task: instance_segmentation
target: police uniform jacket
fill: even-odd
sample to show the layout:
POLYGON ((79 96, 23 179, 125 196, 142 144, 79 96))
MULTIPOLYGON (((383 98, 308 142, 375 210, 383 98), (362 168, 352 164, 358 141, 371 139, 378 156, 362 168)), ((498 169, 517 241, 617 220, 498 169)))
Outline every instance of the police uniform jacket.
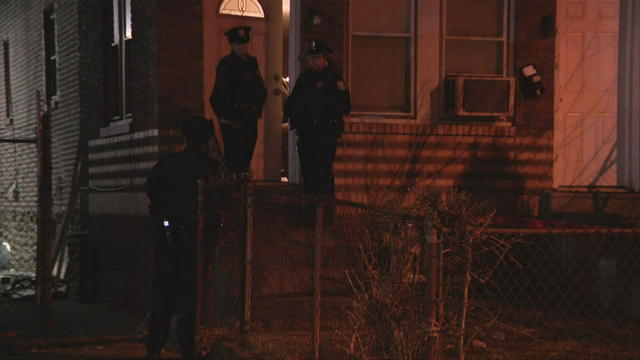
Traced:
POLYGON ((290 129, 296 129, 301 133, 314 128, 325 128, 334 126, 346 115, 350 112, 350 96, 348 90, 340 90, 338 87, 338 82, 343 80, 340 75, 328 67, 318 71, 310 69, 302 73, 298 79, 294 88, 285 106, 285 116, 289 117, 290 125, 290 129))
POLYGON ((150 212, 152 216, 181 217, 191 217, 197 213, 198 205, 198 180, 207 178, 218 174, 220 167, 218 163, 202 152, 191 150, 184 151, 167 155, 158 161, 151 171, 145 184, 145 189, 150 201, 150 212))
POLYGON ((210 103, 218 118, 234 122, 244 126, 253 126, 261 115, 267 92, 260 74, 256 57, 248 56, 247 61, 233 52, 220 60, 216 70, 216 81, 210 99, 210 103))

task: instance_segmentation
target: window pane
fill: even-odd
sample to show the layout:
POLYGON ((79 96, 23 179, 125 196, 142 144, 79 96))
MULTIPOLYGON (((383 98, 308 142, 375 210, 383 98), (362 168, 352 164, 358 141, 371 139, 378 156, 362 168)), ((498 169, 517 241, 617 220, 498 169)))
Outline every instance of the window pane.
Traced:
POLYGON ((3 41, 3 51, 4 73, 4 87, 5 93, 6 115, 7 118, 13 118, 13 109, 11 87, 10 62, 9 45, 9 41, 3 41))
POLYGON ((44 12, 44 29, 45 51, 45 78, 46 98, 50 99, 57 95, 57 59, 55 18, 52 10, 48 10, 44 12))
POLYGON ((354 111, 403 112, 407 113, 411 111, 410 103, 411 85, 411 40, 407 38, 396 38, 356 36, 352 38, 351 69, 352 107, 354 111))
POLYGON ((242 1, 232 0, 226 0, 220 5, 219 12, 221 14, 251 17, 264 18, 264 12, 262 7, 257 0, 246 0, 242 1))
POLYGON ((503 18, 504 17, 503 0, 446 0, 446 9, 447 35, 456 36, 471 36, 494 37, 502 36, 503 18))
POLYGON ((125 38, 127 39, 131 39, 133 38, 132 29, 131 6, 131 0, 126 0, 125 3, 125 38))
POLYGON ((47 99, 50 99, 57 95, 57 62, 55 58, 51 59, 47 59, 45 63, 46 81, 46 95, 47 99))
POLYGON ((350 0, 351 7, 350 11, 352 24, 352 31, 357 32, 405 33, 411 33, 412 14, 411 5, 412 0, 350 0))
POLYGON ((55 19, 52 11, 46 11, 44 14, 44 23, 45 57, 49 58, 56 55, 55 40, 56 36, 55 31, 55 19))
POLYGON ((115 44, 119 43, 119 0, 113 0, 112 12, 113 18, 113 24, 112 22, 113 30, 113 43, 115 44))
POLYGON ((503 43, 500 41, 486 41, 470 40, 448 39, 445 44, 445 72, 448 74, 481 74, 502 75, 502 63, 503 43))

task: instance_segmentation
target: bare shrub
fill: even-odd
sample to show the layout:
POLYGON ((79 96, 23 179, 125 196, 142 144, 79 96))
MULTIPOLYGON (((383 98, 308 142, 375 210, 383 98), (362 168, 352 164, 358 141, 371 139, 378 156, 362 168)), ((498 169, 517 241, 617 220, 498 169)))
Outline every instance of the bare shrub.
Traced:
POLYGON ((413 359, 438 358, 442 356, 442 349, 446 349, 448 354, 463 358, 470 341, 466 335, 470 285, 474 281, 485 282, 491 275, 494 268, 505 258, 511 242, 491 236, 487 229, 495 213, 484 204, 472 201, 466 193, 455 189, 432 189, 419 193, 415 206, 405 207, 390 205, 383 212, 369 213, 362 222, 367 231, 358 240, 363 269, 348 274, 354 293, 349 314, 351 333, 345 350, 356 359, 413 359))

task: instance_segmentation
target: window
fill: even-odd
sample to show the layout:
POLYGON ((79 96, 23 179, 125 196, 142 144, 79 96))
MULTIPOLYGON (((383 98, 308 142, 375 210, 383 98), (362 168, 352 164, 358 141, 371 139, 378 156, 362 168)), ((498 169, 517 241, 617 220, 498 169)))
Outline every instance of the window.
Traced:
POLYGON ((120 29, 123 28, 125 33, 124 39, 127 40, 132 39, 133 35, 132 33, 131 20, 131 0, 113 0, 113 44, 116 45, 120 42, 120 29))
POLYGON ((4 74, 4 84, 5 96, 6 116, 10 124, 12 124, 14 115, 13 108, 11 88, 10 64, 9 41, 5 40, 3 43, 3 52, 4 74))
POLYGON ((56 35, 56 20, 53 8, 50 8, 44 11, 44 30, 45 52, 45 72, 46 94, 46 98, 50 103, 57 100, 58 92, 58 73, 57 69, 58 65, 56 35))
POLYGON ((415 0, 351 0, 349 9, 350 19, 349 83, 351 91, 353 113, 372 113, 384 115, 409 115, 414 113, 415 43, 415 0))
POLYGON ((508 15, 508 0, 445 0, 444 5, 444 74, 449 75, 502 76, 507 76, 508 15))
POLYGON ((220 14, 227 15, 241 16, 259 18, 264 18, 264 12, 262 7, 257 0, 224 0, 220 6, 219 11, 220 14))
POLYGON ((114 0, 111 2, 105 2, 105 15, 104 22, 105 36, 108 40, 105 50, 104 86, 106 114, 105 125, 110 125, 113 121, 126 120, 129 108, 129 94, 130 80, 128 75, 130 72, 130 60, 127 54, 131 45, 129 40, 133 39, 131 4, 131 0, 114 0))

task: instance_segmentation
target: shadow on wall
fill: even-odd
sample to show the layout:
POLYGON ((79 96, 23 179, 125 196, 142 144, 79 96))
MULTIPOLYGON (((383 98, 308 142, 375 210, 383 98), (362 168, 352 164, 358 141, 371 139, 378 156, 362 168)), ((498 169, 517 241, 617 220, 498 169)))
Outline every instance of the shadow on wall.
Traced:
POLYGON ((475 142, 469 146, 470 160, 465 169, 457 179, 455 183, 456 187, 469 193, 472 199, 476 201, 486 202, 492 208, 496 208, 496 215, 520 215, 519 197, 524 194, 524 176, 517 171, 514 160, 509 157, 505 147, 498 143, 498 138, 491 143, 485 145, 475 142))

